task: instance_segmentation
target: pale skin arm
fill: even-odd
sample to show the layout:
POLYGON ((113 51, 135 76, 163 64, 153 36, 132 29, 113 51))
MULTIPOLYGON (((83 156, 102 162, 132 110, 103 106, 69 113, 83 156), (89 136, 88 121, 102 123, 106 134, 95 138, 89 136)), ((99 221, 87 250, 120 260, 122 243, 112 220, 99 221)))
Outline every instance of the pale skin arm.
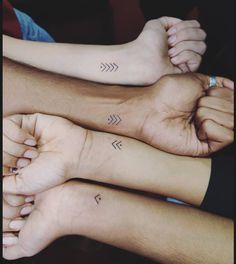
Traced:
POLYGON ((87 130, 73 124, 67 120, 52 116, 35 114, 33 115, 21 115, 11 116, 5 119, 3 124, 4 130, 3 144, 4 154, 3 164, 5 165, 4 176, 6 176, 8 168, 15 167, 19 167, 18 174, 10 176, 4 177, 3 182, 3 189, 5 193, 25 194, 29 195, 38 193, 74 178, 81 178, 139 190, 163 195, 179 199, 194 205, 199 206, 204 198, 209 182, 211 171, 211 159, 184 157, 166 153, 156 149, 137 140, 112 134, 87 130), (21 143, 26 141, 33 136, 37 139, 37 148, 21 143), (26 154, 31 150, 31 157, 26 154))
POLYGON ((196 206, 200 206, 203 200, 207 190, 211 174, 211 159, 207 158, 194 158, 174 155, 159 150, 133 139, 100 132, 88 131, 86 140, 82 153, 79 158, 78 170, 67 174, 72 178, 82 178, 124 187, 158 194, 175 198, 196 206))
POLYGON ((107 46, 53 43, 48 43, 27 41, 11 38, 13 37, 3 36, 3 55, 10 59, 36 67, 40 69, 87 80, 110 84, 136 85, 138 86, 154 84, 162 75, 173 73, 181 73, 183 66, 186 65, 187 71, 196 71, 200 64, 202 56, 207 48, 204 41, 206 35, 204 31, 200 28, 200 24, 196 21, 182 21, 176 18, 162 17, 162 18, 148 22, 140 35, 137 39, 129 43, 121 45, 111 45, 107 46), (168 36, 175 38, 175 41, 168 44, 168 36), (168 55, 168 45, 172 49, 172 53, 168 55), (176 34, 173 35, 173 29, 176 34), (173 53, 173 47, 176 52, 173 53))
POLYGON ((35 201, 36 210, 33 211, 19 233, 18 238, 10 234, 4 235, 4 242, 9 244, 3 251, 3 256, 8 259, 13 259, 36 254, 57 238, 64 235, 80 235, 124 249, 147 257, 162 263, 185 264, 199 263, 210 264, 233 264, 233 221, 206 213, 187 207, 170 204, 138 195, 97 186, 71 182, 64 186, 60 186, 38 196, 35 201), (45 216, 44 225, 37 225, 42 220, 41 215, 45 216))

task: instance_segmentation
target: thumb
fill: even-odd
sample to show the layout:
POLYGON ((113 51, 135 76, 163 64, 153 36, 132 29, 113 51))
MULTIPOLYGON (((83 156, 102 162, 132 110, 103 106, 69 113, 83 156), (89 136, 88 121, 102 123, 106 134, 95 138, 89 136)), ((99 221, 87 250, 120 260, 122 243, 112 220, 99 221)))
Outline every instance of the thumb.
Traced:
POLYGON ((182 21, 181 19, 177 18, 164 16, 164 17, 159 18, 159 20, 162 25, 165 29, 167 31, 173 26, 182 21))

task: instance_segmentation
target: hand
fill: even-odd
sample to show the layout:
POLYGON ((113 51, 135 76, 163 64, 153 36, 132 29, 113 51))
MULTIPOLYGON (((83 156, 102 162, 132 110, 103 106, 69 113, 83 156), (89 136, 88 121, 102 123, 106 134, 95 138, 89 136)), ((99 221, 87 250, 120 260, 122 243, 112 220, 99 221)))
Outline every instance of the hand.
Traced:
POLYGON ((176 73, 197 71, 201 63, 202 57, 206 50, 206 45, 204 41, 206 37, 206 33, 201 29, 198 21, 181 21, 180 19, 169 17, 163 17, 155 20, 148 21, 139 37, 134 41, 135 47, 140 46, 140 52, 138 52, 139 56, 144 57, 144 66, 147 65, 146 69, 143 73, 148 74, 149 79, 148 84, 154 83, 163 75, 176 73))
POLYGON ((203 56, 206 50, 206 45, 205 41, 206 37, 206 33, 200 28, 199 22, 195 20, 189 21, 181 21, 171 26, 167 33, 169 37, 168 42, 171 48, 169 49, 168 53, 171 58, 171 62, 175 65, 179 67, 184 73, 189 72, 193 72, 197 71, 199 67, 202 60, 202 56, 203 56))
POLYGON ((196 113, 196 119, 195 121, 198 128, 198 136, 201 140, 210 141, 211 143, 210 147, 214 152, 214 149, 220 149, 224 147, 227 142, 231 143, 234 137, 234 92, 232 83, 228 82, 228 87, 217 87, 219 88, 214 87, 207 89, 207 96, 200 99, 198 105, 198 109, 196 113))
MULTIPOLYGON (((50 190, 35 196, 34 205, 34 209, 30 215, 23 219, 15 219, 12 217, 12 221, 9 222, 20 224, 17 229, 8 229, 2 230, 8 232, 3 234, 3 257, 6 259, 11 260, 35 255, 56 239, 64 235, 69 235, 70 230, 69 228, 70 224, 69 222, 74 220, 68 217, 67 213, 71 213, 72 204, 76 204, 78 206, 82 205, 78 199, 73 200, 73 193, 70 186, 73 183, 67 183, 51 189, 50 190)), ((20 207, 16 207, 11 211, 11 216, 17 216, 15 212, 20 210, 20 207)), ((80 222, 78 216, 76 221, 80 222)), ((13 208, 8 209, 8 211, 13 208)))
MULTIPOLYGON (((31 203, 34 199, 33 195, 28 197, 26 196, 13 195, 5 194, 3 196, 3 232, 16 232, 20 230, 23 226, 25 223, 25 219, 23 218, 31 213, 33 209, 33 205, 31 203)), ((6 244, 8 243, 7 239, 6 241, 5 240, 6 244)))
POLYGON ((48 189, 54 186, 64 183, 67 179, 71 178, 75 171, 78 173, 78 161, 86 139, 86 130, 75 125, 71 122, 65 119, 57 117, 38 114, 32 115, 16 115, 4 119, 4 153, 5 153, 3 162, 5 169, 3 188, 5 193, 11 193, 29 195, 35 194, 48 189), (37 148, 39 155, 33 159, 29 159, 25 162, 26 158, 21 159, 28 150, 28 145, 22 144, 27 138, 30 133, 37 141, 37 148), (11 167, 16 167, 15 173, 9 173, 11 167))
POLYGON ((137 137, 138 138, 155 147, 168 152, 181 155, 200 156, 205 156, 217 151, 233 142, 233 89, 233 82, 227 79, 217 77, 219 87, 214 90, 208 88, 208 77, 200 74, 186 74, 184 75, 171 75, 161 78, 156 85, 153 86, 153 95, 149 95, 151 102, 149 102, 150 111, 148 113, 137 137), (212 95, 224 96, 224 98, 216 98, 212 95), (207 108, 211 108, 214 110, 206 112, 207 108), (212 120, 207 120, 209 118, 212 120))

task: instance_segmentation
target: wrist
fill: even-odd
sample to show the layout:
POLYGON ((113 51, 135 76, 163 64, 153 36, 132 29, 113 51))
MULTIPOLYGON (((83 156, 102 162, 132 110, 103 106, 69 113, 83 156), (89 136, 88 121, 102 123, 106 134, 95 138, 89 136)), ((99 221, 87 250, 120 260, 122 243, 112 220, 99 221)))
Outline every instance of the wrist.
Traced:
POLYGON ((87 221, 90 216, 89 212, 94 205, 94 201, 93 197, 95 194, 93 186, 88 185, 81 182, 70 181, 62 185, 61 192, 58 193, 59 197, 60 205, 57 201, 58 207, 59 212, 62 212, 58 218, 59 219, 54 221, 57 223, 57 229, 56 231, 57 237, 68 235, 85 235, 88 227, 87 221))

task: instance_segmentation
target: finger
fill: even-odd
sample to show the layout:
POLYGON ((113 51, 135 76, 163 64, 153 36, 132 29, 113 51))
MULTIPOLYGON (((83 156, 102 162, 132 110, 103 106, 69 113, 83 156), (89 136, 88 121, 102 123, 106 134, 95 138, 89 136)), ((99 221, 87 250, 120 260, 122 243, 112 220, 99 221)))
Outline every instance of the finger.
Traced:
POLYGON ((164 16, 158 19, 162 25, 165 29, 166 31, 183 20, 180 20, 182 19, 171 17, 164 16))
POLYGON ((211 89, 208 89, 206 93, 209 96, 221 98, 228 101, 233 103, 234 101, 234 94, 233 90, 232 90, 228 88, 215 88, 211 89))
POLYGON ((6 203, 7 203, 11 206, 18 207, 16 206, 20 206, 24 204, 25 204, 25 202, 26 196, 18 195, 13 195, 4 193, 3 196, 4 199, 6 203))
POLYGON ((3 233, 3 240, 2 242, 4 247, 3 250, 5 247, 12 246, 18 243, 18 237, 12 233, 3 233))
POLYGON ((173 57, 177 55, 186 50, 191 51, 192 51, 199 54, 199 55, 203 55, 205 53, 206 49, 207 46, 206 46, 205 42, 201 41, 182 41, 174 46, 173 48, 169 49, 168 53, 170 57, 173 57))
MULTIPOLYGON (((214 88, 218 87, 219 88, 228 88, 233 90, 234 88, 234 82, 229 79, 223 77, 217 76, 216 78, 217 84, 218 85, 214 88)), ((196 73, 195 76, 200 79, 203 83, 204 87, 206 90, 210 89, 214 89, 211 87, 209 89, 210 76, 204 75, 205 74, 196 73)))
POLYGON ((198 131, 198 136, 200 140, 207 140, 207 141, 209 145, 210 152, 214 152, 219 150, 225 147, 233 142, 234 137, 234 133, 233 131, 222 126, 218 124, 211 120, 204 120, 206 121, 202 122, 201 126, 198 131))
POLYGON ((202 58, 200 55, 192 51, 184 51, 182 52, 176 56, 172 58, 171 57, 171 61, 174 65, 187 64, 191 72, 193 72, 197 70, 201 62, 202 58))
POLYGON ((3 232, 20 231, 25 224, 26 222, 26 220, 22 218, 16 218, 12 220, 10 219, 3 218, 3 232))
POLYGON ((205 107, 210 108, 223 112, 231 114, 234 114, 234 107, 233 103, 230 102, 224 99, 218 98, 217 97, 205 96, 200 99, 198 103, 198 107, 205 107))
POLYGON ((177 34, 171 35, 168 39, 168 44, 172 47, 173 47, 177 44, 183 41, 204 41, 206 38, 206 32, 199 28, 186 28, 188 29, 181 30, 177 32, 175 33, 177 34))
POLYGON ((25 144, 29 146, 36 146, 37 143, 33 136, 29 134, 26 130, 21 129, 22 116, 20 115, 15 115, 17 116, 8 117, 3 119, 3 133, 10 139, 16 142, 21 144, 25 144))
POLYGON ((190 70, 187 65, 188 64, 182 63, 184 64, 179 64, 178 66, 181 70, 183 73, 191 72, 190 71, 190 70))
POLYGON ((9 154, 5 152, 3 152, 3 166, 13 168, 17 167, 18 168, 22 168, 28 166, 30 164, 30 160, 25 158, 21 158, 19 159, 16 157, 9 154))
POLYGON ((13 207, 15 206, 10 206, 7 202, 3 200, 3 217, 9 219, 13 219, 18 217, 27 215, 31 213, 33 209, 33 205, 31 203, 25 204, 21 206, 13 207))
POLYGON ((175 34, 177 32, 187 28, 199 28, 201 27, 200 23, 196 20, 189 20, 185 21, 181 21, 175 24, 169 29, 167 33, 168 33, 169 36, 175 34))
POLYGON ((26 158, 33 159, 37 158, 38 154, 37 150, 35 148, 27 146, 27 145, 17 143, 11 140, 6 136, 3 136, 3 150, 9 154, 16 157, 24 157, 26 158))
POLYGON ((203 122, 207 120, 211 120, 220 125, 232 130, 234 127, 234 116, 230 114, 218 111, 210 108, 205 107, 201 107, 197 109, 195 121, 198 127, 200 127, 203 122))
POLYGON ((26 253, 23 248, 19 245, 19 241, 18 237, 17 237, 12 234, 12 238, 8 237, 5 236, 7 235, 3 235, 3 258, 7 260, 14 260, 25 257, 30 257, 31 255, 26 254, 26 253))
POLYGON ((16 167, 9 167, 3 166, 2 172, 3 176, 9 176, 14 175, 17 169, 16 167))
MULTIPOLYGON (((217 76, 216 78, 217 82, 217 86, 215 87, 221 87, 221 88, 223 87, 228 88, 232 90, 234 90, 234 82, 229 79, 222 77, 217 76)), ((208 86, 208 89, 212 89, 213 88, 208 86)))

